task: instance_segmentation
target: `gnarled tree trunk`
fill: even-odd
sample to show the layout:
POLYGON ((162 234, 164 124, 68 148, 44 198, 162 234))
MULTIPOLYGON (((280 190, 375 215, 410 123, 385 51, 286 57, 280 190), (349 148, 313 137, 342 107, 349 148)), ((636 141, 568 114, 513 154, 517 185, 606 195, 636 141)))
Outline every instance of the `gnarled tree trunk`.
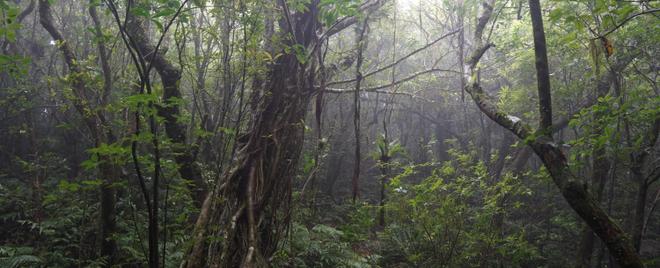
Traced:
MULTIPOLYGON (((288 223, 292 179, 302 147, 304 128, 303 120, 313 92, 313 74, 308 73, 307 65, 300 62, 293 51, 287 50, 269 68, 268 77, 254 99, 258 98, 247 133, 239 139, 240 144, 232 168, 226 172, 223 180, 219 181, 214 190, 206 199, 196 225, 193 246, 183 267, 267 267, 268 259, 275 251, 288 223)), ((312 44, 317 26, 317 1, 313 1, 305 12, 295 13, 279 22, 282 36, 292 33, 293 38, 287 40, 286 46, 292 47, 301 45, 307 48, 312 44)), ((287 12, 286 5, 281 3, 280 7, 287 12)))

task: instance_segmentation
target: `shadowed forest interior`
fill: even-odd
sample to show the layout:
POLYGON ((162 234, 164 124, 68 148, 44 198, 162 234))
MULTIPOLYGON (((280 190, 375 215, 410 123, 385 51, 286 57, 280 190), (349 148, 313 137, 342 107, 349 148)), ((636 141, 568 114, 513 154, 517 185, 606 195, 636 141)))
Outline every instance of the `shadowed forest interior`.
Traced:
POLYGON ((583 267, 660 267, 660 89, 660 1, 575 0, 0 0, 0 267, 583 267))

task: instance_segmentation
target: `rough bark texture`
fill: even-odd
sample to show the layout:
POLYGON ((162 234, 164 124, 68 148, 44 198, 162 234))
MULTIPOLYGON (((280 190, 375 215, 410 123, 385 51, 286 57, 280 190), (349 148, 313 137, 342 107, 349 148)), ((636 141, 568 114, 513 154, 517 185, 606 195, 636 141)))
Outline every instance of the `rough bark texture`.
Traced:
POLYGON ((581 182, 570 173, 565 157, 558 148, 547 142, 540 143, 535 141, 531 146, 535 152, 539 156, 550 173, 553 180, 568 203, 597 235, 602 239, 618 263, 624 267, 643 267, 642 263, 633 246, 630 239, 625 233, 621 227, 614 222, 591 196, 581 182))
MULTIPOLYGON (((307 73, 307 65, 300 62, 292 52, 282 51, 283 55, 272 64, 262 91, 257 93, 260 97, 255 104, 256 109, 246 134, 241 137, 240 143, 232 169, 228 170, 205 201, 194 231, 193 244, 186 261, 181 265, 185 267, 266 267, 289 222, 289 209, 291 194, 291 181, 301 150, 304 131, 303 119, 312 95, 314 75, 307 73)), ((318 26, 316 5, 319 1, 312 1, 304 12, 290 14, 285 2, 278 2, 285 15, 280 21, 281 36, 292 36, 284 39, 287 46, 300 45, 307 48, 313 43, 316 30, 318 26)))

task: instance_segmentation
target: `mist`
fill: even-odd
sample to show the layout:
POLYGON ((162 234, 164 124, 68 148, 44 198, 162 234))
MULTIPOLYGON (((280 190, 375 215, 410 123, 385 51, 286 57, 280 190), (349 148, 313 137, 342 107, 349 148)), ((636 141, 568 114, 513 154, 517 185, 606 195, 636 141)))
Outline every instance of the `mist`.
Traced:
POLYGON ((660 266, 660 166, 659 13, 658 1, 539 0, 0 0, 0 267, 655 267, 660 266))

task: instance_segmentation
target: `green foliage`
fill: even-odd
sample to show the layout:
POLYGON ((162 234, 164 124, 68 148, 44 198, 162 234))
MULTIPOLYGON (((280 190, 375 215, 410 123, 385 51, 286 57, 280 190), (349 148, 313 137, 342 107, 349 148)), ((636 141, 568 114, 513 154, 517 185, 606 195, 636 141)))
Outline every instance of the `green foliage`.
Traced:
POLYGON ((361 2, 354 0, 321 0, 319 4, 320 14, 320 20, 324 26, 329 27, 334 23, 341 17, 358 15, 358 9, 361 2))
POLYGON ((19 7, 12 4, 10 5, 3 1, 0 4, 0 37, 9 42, 16 42, 16 32, 21 28, 21 24, 18 22, 17 17, 20 11, 19 7))
POLYGON ((142 2, 131 9, 132 14, 136 16, 145 18, 149 20, 154 23, 161 33, 164 31, 164 25, 162 19, 164 19, 169 22, 172 16, 176 14, 177 11, 181 4, 180 0, 156 0, 152 1, 142 2))
POLYGON ((34 255, 33 248, 29 247, 6 247, 2 246, 0 249, 0 267, 12 268, 27 267, 31 267, 36 266, 44 262, 38 257, 34 255))
POLYGON ((272 265, 276 267, 347 267, 356 268, 371 267, 368 257, 358 255, 351 249, 351 243, 346 240, 346 234, 339 230, 330 226, 321 224, 313 226, 311 229, 299 224, 295 223, 291 227, 289 237, 281 248, 275 255, 272 265))
POLYGON ((338 228, 343 231, 344 239, 352 243, 358 243, 365 242, 369 238, 370 232, 375 223, 375 217, 376 207, 365 203, 360 203, 356 204, 353 204, 349 206, 345 223, 338 228))
POLYGON ((510 203, 505 200, 532 193, 519 183, 516 178, 508 175, 502 180, 493 184, 487 182, 488 176, 484 164, 476 161, 474 155, 456 150, 450 150, 453 160, 446 162, 432 170, 430 175, 417 184, 406 183, 405 179, 413 174, 412 168, 406 168, 403 173, 395 178, 389 186, 390 191, 386 210, 390 223, 379 236, 382 244, 382 263, 390 265, 397 264, 404 267, 475 266, 497 266, 497 263, 509 266, 519 266, 539 258, 536 249, 527 242, 524 231, 514 228, 506 231, 494 218, 507 216, 509 210, 522 208, 522 203, 510 203))
POLYGON ((376 144, 378 151, 373 153, 372 156, 374 159, 378 159, 384 156, 390 159, 395 157, 398 155, 406 156, 405 154, 405 150, 397 140, 389 140, 391 141, 386 140, 384 135, 379 135, 376 140, 376 144))
POLYGON ((610 95, 600 98, 596 104, 586 109, 581 110, 578 115, 569 122, 570 127, 579 129, 584 133, 568 143, 574 148, 570 156, 572 160, 583 159, 592 156, 593 150, 602 149, 607 153, 625 159, 629 153, 645 150, 642 146, 646 146, 647 134, 652 127, 651 123, 660 115, 660 97, 648 98, 649 90, 646 86, 640 85, 631 89, 627 98, 619 97, 614 97, 610 95), (625 133, 621 126, 622 120, 638 127, 625 133), (628 135, 629 142, 623 143, 619 142, 628 135))
MULTIPOLYGON (((151 94, 136 94, 136 70, 125 66, 130 61, 112 17, 103 12, 100 18, 105 28, 100 33, 82 22, 87 1, 50 1, 54 5, 73 4, 71 8, 54 8, 54 14, 65 10, 72 15, 53 14, 78 60, 81 73, 70 73, 61 60, 59 40, 50 46, 46 31, 21 27, 16 18, 27 1, 0 0, 0 41, 6 54, 0 54, 0 108, 0 157, 6 162, 0 169, 0 266, 103 267, 107 261, 99 257, 101 168, 110 163, 122 175, 110 186, 117 190, 117 232, 120 266, 144 266, 146 255, 147 212, 132 162, 131 143, 137 142, 137 160, 148 185, 155 167, 152 141, 156 139, 161 150, 161 211, 161 228, 167 232, 163 255, 169 267, 177 266, 185 256, 193 226, 191 219, 200 212, 192 206, 189 181, 180 178, 175 160, 181 148, 192 150, 206 182, 215 182, 231 169, 233 144, 256 120, 270 119, 253 114, 260 101, 286 90, 280 87, 258 95, 281 57, 295 57, 316 87, 324 80, 347 90, 352 85, 340 81, 355 78, 351 72, 354 36, 348 28, 315 48, 322 60, 311 54, 310 48, 286 42, 292 36, 278 34, 283 20, 280 1, 189 1, 163 41, 173 47, 167 57, 181 67, 181 97, 165 99, 157 77, 151 94), (187 143, 171 144, 159 112, 160 107, 179 107, 178 122, 186 126, 187 143), (110 57, 113 85, 108 104, 98 105, 105 86, 95 46, 105 42, 110 57), (103 114, 117 142, 97 142, 86 129, 81 120, 103 114), (73 82, 85 81, 87 92, 74 94, 73 82), (151 133, 148 119, 154 116, 159 133, 151 133), (267 41, 264 36, 269 32, 267 22, 274 23, 275 34, 267 41), (141 134, 135 135, 135 112, 140 120, 141 134), (82 115, 76 112, 72 103, 83 103, 82 115), (316 73, 322 65, 327 73, 316 73)), ((313 173, 317 190, 333 179, 334 196, 323 196, 322 191, 302 196, 294 191, 292 224, 272 263, 277 267, 572 267, 582 226, 556 190, 547 173, 534 159, 529 170, 514 175, 509 171, 512 157, 507 156, 501 177, 490 174, 498 158, 491 150, 502 135, 488 132, 498 129, 467 102, 458 102, 460 75, 454 71, 422 76, 390 88, 415 98, 384 97, 365 92, 365 119, 375 115, 374 123, 365 120, 362 133, 378 133, 380 104, 392 105, 389 138, 364 136, 372 157, 362 161, 361 200, 352 204, 341 203, 351 178, 342 171, 350 168, 349 147, 343 145, 314 152, 313 142, 301 151, 295 177, 307 179, 313 173), (380 180, 385 181, 385 226, 378 225, 380 180), (326 165, 325 154, 337 153, 339 162, 326 165), (418 124, 412 110, 429 119, 418 124), (449 135, 457 138, 440 145, 449 135), (438 130, 425 125, 433 121, 438 130)), ((611 32, 630 16, 658 6, 652 1, 577 0, 571 1, 552 0, 543 2, 553 95, 553 112, 556 119, 574 113, 578 102, 594 95, 594 82, 621 57, 633 55, 635 60, 616 76, 620 87, 574 117, 567 130, 558 134, 575 175, 587 174, 597 148, 619 166, 611 170, 611 217, 622 220, 629 213, 627 196, 634 190, 626 172, 634 155, 646 150, 649 132, 660 114, 660 100, 655 83, 657 45, 660 39, 656 13, 637 17, 611 32)), ((537 122, 535 57, 531 26, 524 1, 498 1, 484 37, 495 44, 480 62, 481 74, 475 74, 503 112, 521 117, 524 122, 537 122)), ((464 18, 469 53, 473 19, 481 8, 480 1, 441 1, 397 11, 395 23, 389 5, 370 16, 370 46, 365 51, 365 70, 377 70, 445 32, 458 28, 457 18, 464 18)), ((428 67, 458 70, 456 34, 382 72, 376 72, 363 81, 371 87, 386 84, 428 67)), ((154 27, 155 35, 173 18, 183 0, 150 0, 138 2, 130 12, 154 27)), ((363 0, 319 0, 317 34, 321 35, 344 17, 365 18, 358 10, 363 0)), ((345 96, 340 95, 322 99, 324 137, 345 137, 346 111, 345 96)), ((311 0, 285 0, 292 14, 308 10, 311 0)), ((92 0, 88 3, 106 11, 100 0, 92 0)), ((39 22, 35 10, 26 21, 39 22)), ((305 137, 313 130, 305 125, 305 137)), ((121 13, 127 6, 118 3, 121 13)), ((262 167, 269 168, 268 158, 262 167)))
POLYGON ((30 58, 24 57, 17 55, 8 55, 0 54, 0 72, 5 72, 10 74, 16 79, 27 75, 28 69, 30 62, 30 58))
MULTIPOLYGON (((16 37, 17 33, 22 27, 21 23, 18 21, 18 17, 20 10, 19 6, 12 2, 8 2, 3 0, 4 1, 0 1, 0 43, 6 46, 10 43, 16 43, 16 37)), ((3 46, 3 51, 0 55, 0 73, 5 73, 10 74, 12 78, 19 79, 27 74, 28 68, 30 61, 29 57, 25 57, 20 55, 5 54, 4 48, 3 46)))

